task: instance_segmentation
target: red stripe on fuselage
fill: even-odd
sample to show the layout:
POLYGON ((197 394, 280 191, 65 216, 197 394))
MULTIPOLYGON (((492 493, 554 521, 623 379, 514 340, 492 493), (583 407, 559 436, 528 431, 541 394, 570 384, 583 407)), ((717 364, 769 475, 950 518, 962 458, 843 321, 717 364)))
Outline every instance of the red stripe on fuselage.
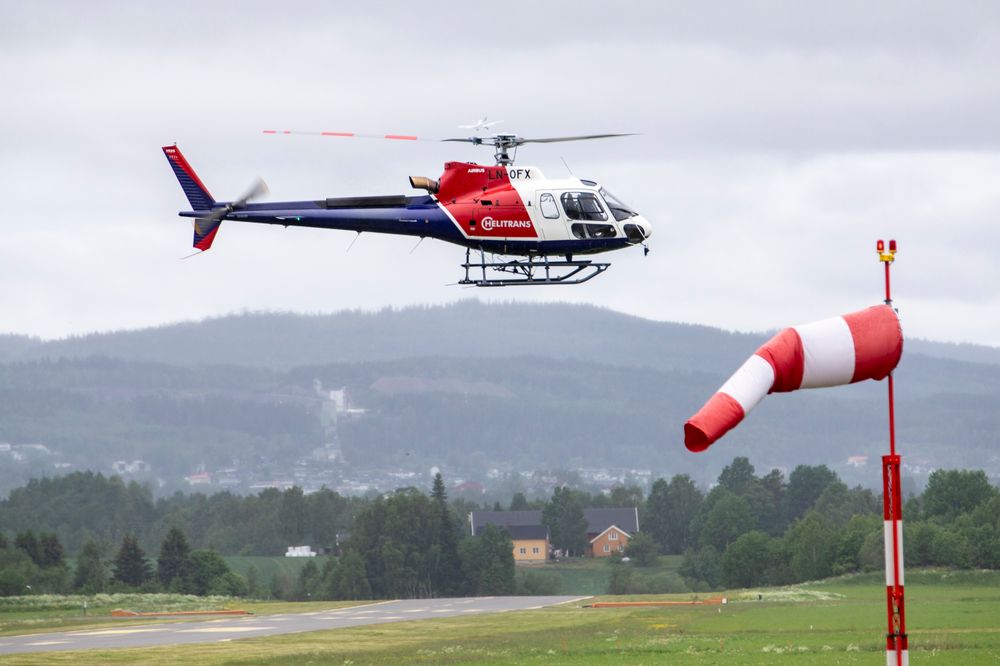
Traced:
POLYGON ((526 206, 512 184, 506 167, 486 166, 470 163, 450 162, 445 165, 445 171, 441 177, 437 198, 456 222, 465 236, 484 238, 518 238, 531 239, 538 238, 538 234, 532 222, 526 206))
POLYGON ((417 136, 403 135, 396 135, 388 134, 384 136, 385 139, 406 140, 411 140, 415 141, 419 138, 417 136))

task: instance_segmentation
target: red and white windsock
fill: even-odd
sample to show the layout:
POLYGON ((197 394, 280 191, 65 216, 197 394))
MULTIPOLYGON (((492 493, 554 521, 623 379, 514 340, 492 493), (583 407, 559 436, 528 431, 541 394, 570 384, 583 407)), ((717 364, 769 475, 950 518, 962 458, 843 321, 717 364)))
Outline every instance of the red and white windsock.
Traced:
POLYGON ((783 330, 756 351, 684 426, 685 444, 690 451, 703 451, 734 427, 769 393, 842 385, 870 379, 882 380, 896 367, 901 357, 903 342, 901 327, 896 313, 889 305, 878 305, 853 313, 783 330))

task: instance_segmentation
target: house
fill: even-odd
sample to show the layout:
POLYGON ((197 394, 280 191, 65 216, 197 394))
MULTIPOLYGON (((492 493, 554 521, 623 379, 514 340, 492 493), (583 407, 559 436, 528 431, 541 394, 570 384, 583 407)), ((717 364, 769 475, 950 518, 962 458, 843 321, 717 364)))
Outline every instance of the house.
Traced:
POLYGON ((606 557, 616 554, 622 554, 632 536, 639 531, 638 512, 636 507, 628 508, 607 508, 585 509, 584 514, 588 524, 587 529, 587 537, 590 547, 588 555, 596 557, 606 557))
MULTIPOLYGON (((525 510, 521 511, 472 511, 469 516, 471 532, 474 537, 488 523, 506 528, 514 541, 514 553, 516 561, 530 561, 540 554, 544 554, 542 561, 547 557, 549 543, 548 528, 542 524, 542 510, 525 510), (529 534, 541 535, 544 529, 544 548, 538 553, 533 552, 541 538, 531 538, 529 534), (515 533, 525 536, 515 537, 515 533)), ((584 509, 584 516, 587 522, 586 538, 590 546, 587 554, 596 557, 605 557, 623 552, 631 538, 639 529, 637 507, 622 508, 598 508, 584 509)))
POLYGON ((548 529, 541 521, 541 511, 475 511, 470 513, 469 517, 472 537, 480 533, 485 526, 491 524, 506 529, 510 535, 513 543, 513 553, 515 562, 543 562, 547 560, 550 546, 548 529))
POLYGON ((513 552, 515 562, 545 562, 548 556, 549 544, 549 537, 548 528, 543 525, 516 525, 504 527, 510 535, 514 545, 513 552))

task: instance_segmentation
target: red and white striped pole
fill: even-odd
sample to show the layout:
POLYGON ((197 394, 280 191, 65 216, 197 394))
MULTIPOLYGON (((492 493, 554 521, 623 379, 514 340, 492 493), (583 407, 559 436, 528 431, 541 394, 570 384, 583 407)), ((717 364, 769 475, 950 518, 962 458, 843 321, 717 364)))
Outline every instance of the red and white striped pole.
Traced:
MULTIPOLYGON (((903 538, 902 529, 902 491, 900 485, 900 456, 895 452, 894 391, 893 376, 891 372, 888 376, 888 403, 890 454, 882 457, 883 485, 884 531, 888 627, 886 645, 887 666, 908 666, 908 641, 905 622, 903 538)), ((890 266, 894 259, 897 248, 896 240, 890 240, 887 249, 883 240, 877 240, 878 257, 885 267, 885 304, 892 308, 890 281, 890 266)))

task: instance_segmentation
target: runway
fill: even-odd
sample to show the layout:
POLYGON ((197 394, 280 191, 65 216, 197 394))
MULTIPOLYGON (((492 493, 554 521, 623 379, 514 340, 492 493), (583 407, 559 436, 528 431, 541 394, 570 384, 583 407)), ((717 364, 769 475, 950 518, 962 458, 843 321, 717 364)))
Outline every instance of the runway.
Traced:
POLYGON ((490 597, 386 601, 353 607, 310 612, 229 618, 199 621, 136 625, 54 633, 0 637, 0 655, 20 653, 97 649, 130 648, 226 641, 237 639, 333 629, 396 622, 534 609, 580 600, 587 597, 559 596, 538 597, 490 597))

